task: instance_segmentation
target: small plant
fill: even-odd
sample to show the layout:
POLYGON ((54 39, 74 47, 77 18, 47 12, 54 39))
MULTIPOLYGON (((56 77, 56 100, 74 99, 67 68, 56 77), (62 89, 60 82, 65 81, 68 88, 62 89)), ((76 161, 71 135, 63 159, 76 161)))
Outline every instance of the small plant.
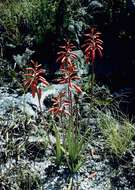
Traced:
POLYGON ((46 87, 49 84, 43 76, 42 75, 46 72, 41 68, 41 64, 36 63, 38 62, 31 61, 32 65, 31 67, 26 68, 26 71, 29 72, 23 75, 27 78, 24 79, 24 86, 27 90, 28 89, 30 88, 32 93, 32 95, 34 98, 36 94, 37 94, 39 105, 40 111, 42 111, 41 104, 40 99, 41 101, 41 93, 42 95, 41 89, 42 88, 38 87, 38 83, 40 82, 44 84, 46 87))
POLYGON ((56 141, 55 154, 56 158, 55 163, 59 166, 60 164, 64 164, 69 169, 71 173, 73 173, 77 172, 84 163, 85 161, 84 155, 83 154, 85 149, 86 143, 87 142, 86 137, 88 134, 89 130, 88 130, 83 134, 81 134, 79 127, 75 132, 75 126, 70 127, 65 129, 65 134, 64 141, 62 140, 61 135, 61 134, 58 129, 57 126, 54 126, 54 130, 56 141))
POLYGON ((62 160, 64 156, 62 149, 61 137, 59 132, 57 128, 58 127, 54 127, 54 131, 56 139, 56 144, 55 151, 56 161, 55 162, 57 163, 55 164, 59 166, 61 164, 63 160, 62 160))
POLYGON ((83 154, 85 148, 86 142, 86 133, 85 135, 81 135, 80 130, 79 128, 75 133, 74 128, 69 128, 67 131, 67 133, 65 141, 64 153, 68 167, 72 173, 73 173, 77 172, 84 163, 85 160, 83 154))
POLYGON ((65 139, 65 125, 64 123, 65 119, 63 122, 64 117, 69 116, 70 114, 69 110, 68 112, 68 107, 70 103, 69 102, 65 97, 66 92, 64 91, 62 92, 60 92, 57 97, 55 97, 52 99, 53 103, 52 109, 51 107, 48 111, 52 113, 54 117, 58 117, 59 119, 59 123, 62 130, 62 143, 61 142, 61 136, 58 129, 57 130, 57 126, 54 121, 53 124, 53 128, 56 139, 55 155, 56 157, 56 164, 59 165, 61 164, 63 156, 62 146, 61 144, 63 143, 64 145, 65 139))
POLYGON ((1 174, 0 179, 0 188, 3 189, 16 189, 27 190, 40 189, 41 187, 41 180, 37 172, 32 171, 27 165, 22 164, 17 166, 10 165, 7 171, 5 171, 1 174))
POLYGON ((131 144, 132 138, 133 138, 135 133, 134 132, 134 125, 130 123, 130 122, 125 119, 120 122, 118 121, 110 115, 105 114, 101 114, 99 125, 103 134, 103 135, 105 138, 107 146, 110 150, 113 153, 117 156, 121 158, 126 152, 130 146, 131 144))
POLYGON ((81 89, 75 82, 75 81, 80 79, 81 78, 77 76, 77 70, 73 62, 77 57, 75 53, 72 52, 73 47, 74 48, 73 44, 66 40, 64 45, 59 47, 62 49, 58 54, 58 57, 57 61, 61 64, 60 66, 60 70, 62 74, 61 78, 57 80, 60 84, 67 84, 67 88, 66 88, 65 92, 60 92, 58 96, 52 99, 53 101, 53 106, 49 111, 53 113, 55 117, 59 115, 60 121, 60 125, 62 129, 63 134, 63 138, 62 140, 61 135, 57 128, 57 126, 56 125, 54 129, 56 140, 56 148, 55 153, 56 159, 56 163, 59 164, 63 161, 68 167, 71 172, 77 172, 80 168, 83 163, 84 159, 82 157, 82 153, 84 148, 85 142, 85 135, 80 134, 80 128, 77 126, 79 125, 78 120, 78 110, 74 110, 75 105, 73 100, 74 94, 75 92, 78 96, 82 91, 81 89), (63 118, 65 123, 63 125, 63 118), (63 117, 66 116, 68 117, 63 117), (67 121, 68 118, 68 123, 67 121))

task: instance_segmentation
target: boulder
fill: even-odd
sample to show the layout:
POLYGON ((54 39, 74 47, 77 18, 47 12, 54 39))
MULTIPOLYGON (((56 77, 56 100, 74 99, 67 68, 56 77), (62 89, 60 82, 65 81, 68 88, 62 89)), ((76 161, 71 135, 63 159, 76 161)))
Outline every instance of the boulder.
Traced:
MULTIPOLYGON (((19 110, 20 110, 31 116, 36 116, 37 112, 39 109, 39 105, 37 96, 36 96, 33 98, 30 92, 27 93, 22 96, 18 96, 17 92, 15 91, 13 94, 9 93, 9 88, 7 87, 1 87, 0 90, 0 114, 1 118, 3 115, 13 114, 12 113, 14 109, 19 110)), ((42 93, 41 104, 42 110, 47 110, 48 106, 46 106, 44 102, 45 102, 46 98, 50 97, 50 104, 51 102, 51 97, 56 95, 65 88, 65 85, 61 84, 56 84, 52 85, 51 85, 45 88, 42 87, 42 93)), ((49 102, 48 103, 49 105, 49 102)))
POLYGON ((84 75, 87 75, 89 71, 89 65, 87 64, 86 63, 84 55, 82 51, 83 50, 78 50, 73 52, 77 55, 77 58, 75 62, 75 66, 76 65, 78 70, 78 74, 80 77, 84 75))

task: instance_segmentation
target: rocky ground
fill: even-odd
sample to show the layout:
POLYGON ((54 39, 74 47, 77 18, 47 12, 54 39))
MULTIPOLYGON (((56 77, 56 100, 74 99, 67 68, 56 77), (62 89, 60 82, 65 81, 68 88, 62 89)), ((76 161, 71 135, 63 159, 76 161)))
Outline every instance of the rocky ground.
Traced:
MULTIPOLYGON (((6 189, 14 190, 21 189, 21 185, 27 189, 60 190, 69 189, 68 188, 81 190, 87 189, 88 190, 108 190, 112 189, 125 190, 135 190, 135 152, 126 156, 126 161, 116 159, 111 156, 106 149, 104 138, 97 126, 97 118, 92 115, 87 105, 83 106, 82 112, 83 116, 82 122, 85 126, 87 122, 87 127, 91 129, 92 133, 84 155, 85 157, 85 162, 77 174, 71 174, 68 169, 62 166, 58 167, 55 165, 53 151, 52 153, 51 147, 47 146, 46 139, 46 132, 43 128, 43 123, 37 115, 38 106, 37 101, 33 99, 30 93, 28 93, 24 96, 19 96, 16 90, 15 91, 6 86, 0 88, 0 123, 1 137, 0 141, 1 145, 1 189, 5 190, 6 189)), ((44 92, 44 101, 41 103, 46 102, 45 97, 51 96, 64 87, 60 85, 52 85, 49 89, 44 92)), ((50 138, 53 145, 55 142, 55 137, 50 132, 50 138)), ((42 106, 47 109, 45 105, 42 106)))

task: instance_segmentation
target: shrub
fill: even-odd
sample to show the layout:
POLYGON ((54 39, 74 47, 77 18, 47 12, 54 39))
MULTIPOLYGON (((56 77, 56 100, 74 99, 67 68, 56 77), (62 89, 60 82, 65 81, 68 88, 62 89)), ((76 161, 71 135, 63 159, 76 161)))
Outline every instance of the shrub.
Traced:
POLYGON ((38 41, 42 40, 44 36, 47 31, 55 31, 55 19, 57 7, 58 2, 56 1, 53 2, 49 0, 24 0, 22 1, 10 1, 2 3, 0 3, 0 10, 2 10, 0 13, 0 23, 6 30, 6 36, 11 40, 13 44, 17 44, 21 43, 25 36, 28 34, 32 35, 32 37, 35 36, 37 41, 38 41))

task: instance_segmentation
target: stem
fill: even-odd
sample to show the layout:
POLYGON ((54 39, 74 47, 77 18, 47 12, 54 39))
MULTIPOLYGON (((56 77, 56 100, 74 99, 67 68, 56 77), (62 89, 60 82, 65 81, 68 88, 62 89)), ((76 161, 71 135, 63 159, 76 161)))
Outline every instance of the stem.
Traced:
MULTIPOLYGON (((61 113, 60 116, 60 125, 62 129, 62 132, 63 136, 62 134, 63 140, 62 138, 63 144, 64 146, 65 138, 64 132, 63 119, 63 113, 61 113)), ((60 97, 60 108, 62 105, 62 99, 60 97)))
POLYGON ((70 104, 69 105, 69 114, 70 112, 69 121, 69 125, 71 128, 71 123, 73 120, 73 110, 72 97, 72 93, 69 87, 69 84, 68 86, 68 96, 70 104))
POLYGON ((79 113, 78 104, 78 100, 76 100, 76 117, 75 130, 75 138, 77 135, 79 127, 79 123, 78 116, 79 116, 78 111, 79 113))
POLYGON ((95 74, 94 63, 92 63, 92 75, 94 75, 95 74))
POLYGON ((37 90, 38 101, 39 105, 39 109, 42 114, 42 112, 41 101, 40 102, 41 99, 39 94, 37 90))
POLYGON ((92 75, 90 83, 91 83, 91 93, 93 93, 93 87, 94 83, 95 73, 94 63, 92 63, 92 75))

